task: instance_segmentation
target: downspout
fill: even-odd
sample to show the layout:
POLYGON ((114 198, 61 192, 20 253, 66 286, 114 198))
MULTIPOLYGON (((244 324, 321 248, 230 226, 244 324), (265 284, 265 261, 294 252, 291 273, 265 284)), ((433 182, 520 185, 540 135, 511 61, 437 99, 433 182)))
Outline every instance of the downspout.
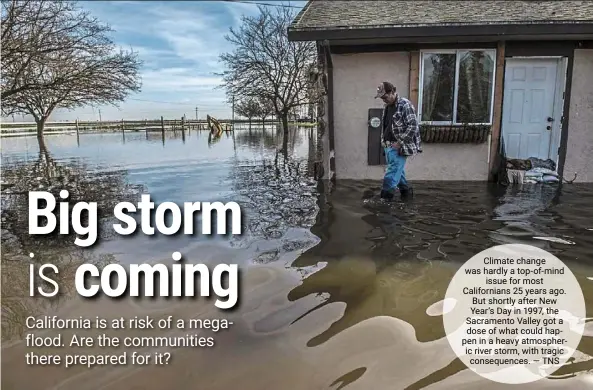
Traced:
MULTIPOLYGON (((562 117, 561 132, 558 154, 558 163, 557 167, 558 175, 561 178, 560 183, 564 182, 565 170, 565 162, 567 154, 569 124, 570 104, 572 88, 574 61, 574 48, 568 57, 567 61, 566 80, 564 92, 564 101, 562 117)), ((576 173, 572 181, 576 179, 576 173)))
POLYGON ((330 182, 335 184, 336 177, 335 156, 335 143, 334 120, 334 93, 333 89, 334 85, 333 74, 333 64, 331 54, 331 48, 328 40, 324 40, 323 44, 325 55, 325 61, 327 68, 328 88, 327 95, 328 117, 329 158, 329 171, 328 178, 330 182))

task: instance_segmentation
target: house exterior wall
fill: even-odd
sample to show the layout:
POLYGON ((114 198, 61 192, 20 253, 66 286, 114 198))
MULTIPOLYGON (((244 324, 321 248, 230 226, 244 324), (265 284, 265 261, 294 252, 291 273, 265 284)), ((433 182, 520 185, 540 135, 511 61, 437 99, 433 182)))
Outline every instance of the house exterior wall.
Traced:
POLYGON ((576 49, 574 53, 574 59, 570 101, 567 150, 564 168, 564 175, 567 180, 572 180, 576 172, 577 176, 576 182, 593 182, 593 59, 593 49, 576 49))
MULTIPOLYGON (((410 52, 381 52, 377 53, 332 54, 333 65, 335 157, 337 179, 382 179, 384 172, 384 165, 368 165, 367 159, 368 143, 368 108, 382 108, 382 101, 374 98, 376 87, 381 81, 388 80, 394 84, 401 96, 409 97, 410 85, 410 52)), ((489 141, 479 144, 422 143, 424 152, 409 160, 406 166, 406 175, 411 181, 420 180, 473 180, 486 181, 488 177, 488 157, 489 141)))
MULTIPOLYGON (((322 165, 323 169, 323 174, 322 179, 327 180, 331 178, 330 166, 328 153, 330 149, 329 136, 329 130, 328 126, 329 120, 328 110, 326 108, 323 117, 323 122, 325 126, 324 132, 321 138, 323 157, 322 165)), ((327 108, 327 100, 328 102, 327 95, 324 99, 327 108)))

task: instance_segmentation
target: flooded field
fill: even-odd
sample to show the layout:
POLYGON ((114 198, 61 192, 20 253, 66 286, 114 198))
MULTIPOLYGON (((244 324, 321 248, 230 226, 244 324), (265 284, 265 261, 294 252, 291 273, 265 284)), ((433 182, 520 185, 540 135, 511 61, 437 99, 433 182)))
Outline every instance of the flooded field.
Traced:
MULTIPOLYGON (((582 286, 589 318, 593 315, 593 185, 566 185, 561 189, 538 185, 504 189, 482 183, 416 182, 413 202, 384 204, 363 201, 363 191, 380 186, 375 182, 340 181, 330 193, 327 184, 314 181, 312 160, 318 134, 311 128, 292 129, 287 140, 274 127, 242 129, 225 135, 218 143, 209 144, 207 132, 169 133, 166 138, 142 132, 48 136, 41 146, 35 137, 2 138, 2 389, 111 389, 203 389, 208 390, 251 389, 504 389, 512 387, 486 381, 466 368, 453 354, 445 337, 439 305, 454 273, 462 263, 480 251, 497 244, 520 243, 535 245, 556 255, 568 265, 582 286), (199 330, 194 333, 214 337, 214 347, 173 349, 168 364, 99 366, 92 369, 25 366, 24 323, 26 316, 43 314, 71 318, 114 318, 138 316, 225 319, 234 323, 227 331, 199 330), (57 191, 66 187, 72 199, 98 202, 104 227, 114 222, 107 211, 122 200, 137 201, 140 193, 150 193, 153 202, 237 201, 243 208, 243 235, 235 237, 115 235, 113 229, 102 228, 100 242, 89 250, 75 247, 72 236, 28 236, 27 191, 35 189, 57 191), (93 300, 66 297, 74 268, 82 262, 108 263, 169 262, 174 251, 180 251, 188 262, 218 263, 235 261, 242 269, 240 308, 230 313, 219 312, 210 300, 93 300), (28 299, 28 263, 59 263, 64 296, 56 300, 28 299)), ((521 387, 528 389, 593 389, 593 328, 590 321, 575 356, 551 378, 521 387)), ((106 330, 104 334, 185 335, 188 330, 106 330)), ((97 335, 97 329, 75 333, 97 335)), ((74 331, 61 331, 67 340, 74 331)), ((51 329, 36 334, 56 334, 51 329)), ((153 351, 148 347, 136 351, 153 351)))

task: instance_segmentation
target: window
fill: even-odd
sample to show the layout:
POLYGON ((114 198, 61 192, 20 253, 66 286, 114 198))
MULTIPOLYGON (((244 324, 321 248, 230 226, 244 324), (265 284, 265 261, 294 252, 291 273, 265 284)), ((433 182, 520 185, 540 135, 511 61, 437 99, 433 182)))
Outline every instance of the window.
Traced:
POLYGON ((448 51, 421 52, 419 111, 420 121, 425 123, 442 124, 491 124, 495 62, 496 50, 446 50, 448 51))

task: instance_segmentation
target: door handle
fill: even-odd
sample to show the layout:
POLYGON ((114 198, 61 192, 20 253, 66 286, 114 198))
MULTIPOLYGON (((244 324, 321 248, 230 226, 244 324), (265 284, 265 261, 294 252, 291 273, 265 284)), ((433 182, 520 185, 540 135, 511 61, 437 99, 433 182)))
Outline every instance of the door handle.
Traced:
POLYGON ((549 122, 553 122, 554 119, 552 117, 548 117, 547 120, 549 122))
POLYGON ((548 130, 552 130, 552 127, 551 126, 547 126, 546 129, 548 130))

